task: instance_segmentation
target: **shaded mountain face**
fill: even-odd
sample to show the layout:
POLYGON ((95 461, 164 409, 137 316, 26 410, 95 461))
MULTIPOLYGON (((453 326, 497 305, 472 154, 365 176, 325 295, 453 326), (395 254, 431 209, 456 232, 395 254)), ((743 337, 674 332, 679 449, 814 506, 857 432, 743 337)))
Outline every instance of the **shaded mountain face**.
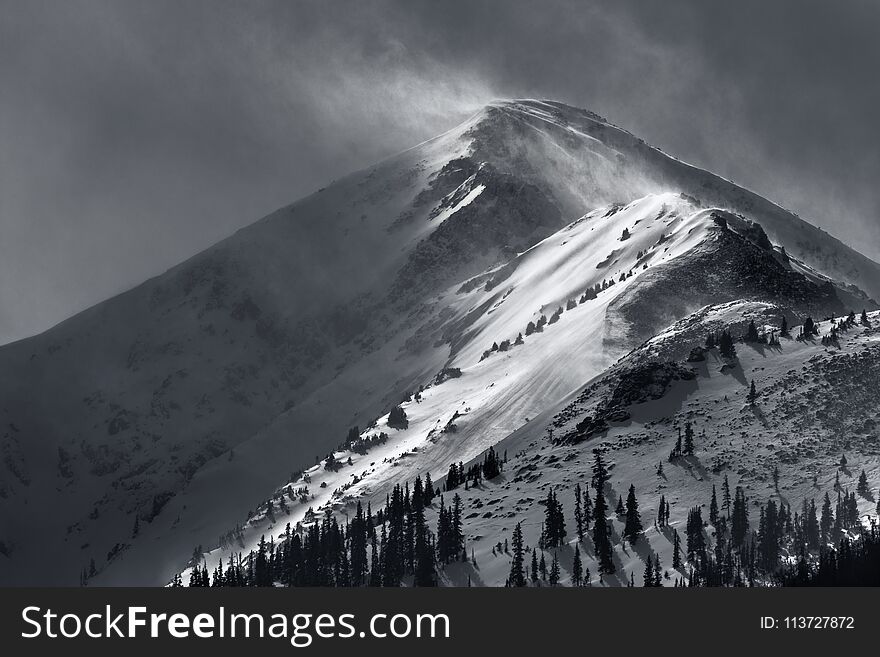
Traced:
MULTIPOLYGON (((491 104, 464 124, 429 142, 343 179, 274 213, 160 276, 72 318, 43 334, 0 348, 0 583, 75 584, 94 558, 97 582, 153 585, 167 580, 199 546, 207 550, 266 495, 339 444, 352 425, 368 426, 407 396, 412 420, 387 447, 419 454, 392 468, 389 461, 360 479, 360 495, 377 494, 418 471, 441 475, 451 460, 467 460, 522 426, 661 329, 706 305, 744 299, 772 302, 792 322, 804 315, 822 316, 873 305, 869 297, 880 297, 880 266, 784 210, 728 181, 675 160, 590 112, 550 102, 522 101, 491 104), (429 388, 416 403, 411 395, 446 368, 464 375, 429 388)), ((334 485, 321 503, 340 506, 346 494, 333 497, 334 485)))

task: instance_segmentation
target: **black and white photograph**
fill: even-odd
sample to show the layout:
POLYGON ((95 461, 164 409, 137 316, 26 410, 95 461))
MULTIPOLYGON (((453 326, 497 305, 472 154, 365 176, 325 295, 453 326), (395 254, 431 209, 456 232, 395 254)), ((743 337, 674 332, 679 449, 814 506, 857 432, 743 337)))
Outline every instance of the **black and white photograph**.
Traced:
POLYGON ((254 588, 305 588, 580 588, 577 605, 601 604, 604 588, 880 587, 880 76, 880 4, 865 1, 405 0, 1 0, 0 5, 0 586, 7 589, 254 588))

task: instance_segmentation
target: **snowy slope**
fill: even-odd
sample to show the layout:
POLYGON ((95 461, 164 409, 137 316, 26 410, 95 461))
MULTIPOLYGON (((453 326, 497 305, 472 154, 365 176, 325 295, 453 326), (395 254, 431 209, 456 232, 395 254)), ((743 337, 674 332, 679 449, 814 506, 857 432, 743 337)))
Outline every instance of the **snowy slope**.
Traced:
MULTIPOLYGON (((603 451, 612 475, 606 497, 612 510, 631 483, 638 493, 646 540, 631 548, 621 542, 622 521, 612 516, 616 574, 599 579, 589 536, 579 546, 593 585, 625 586, 632 573, 639 585, 646 557, 657 555, 670 577, 665 586, 686 574, 671 569, 672 528, 683 536, 685 516, 692 506, 708 507, 713 484, 719 492, 725 475, 732 486, 742 486, 751 504, 772 499, 798 509, 804 499, 820 499, 840 475, 841 486, 853 490, 858 473, 864 468, 873 491, 880 485, 880 449, 877 436, 880 402, 873 393, 880 378, 880 312, 869 313, 870 329, 859 325, 843 333, 838 346, 823 346, 820 339, 802 342, 784 337, 779 348, 739 343, 733 367, 713 349, 704 361, 679 364, 693 372, 693 378, 671 379, 660 397, 639 399, 625 407, 629 417, 581 443, 558 439, 567 426, 579 421, 592 403, 623 381, 630 368, 691 350, 708 331, 723 328, 741 330, 749 319, 768 329, 779 326, 780 310, 771 305, 754 302, 736 302, 700 310, 639 348, 591 384, 586 398, 580 391, 525 424, 495 447, 509 459, 501 476, 469 490, 455 489, 464 501, 464 531, 477 565, 453 563, 441 575, 443 585, 503 585, 509 571, 511 557, 499 548, 521 521, 527 547, 536 546, 545 512, 541 502, 551 487, 562 503, 568 520, 568 542, 557 551, 563 572, 562 585, 570 584, 570 570, 576 539, 571 519, 575 483, 588 488, 594 448, 603 451), (666 459, 685 420, 693 423, 698 437, 695 455, 671 464, 666 459), (653 525, 661 493, 672 504, 669 530, 653 525), (753 379, 760 394, 754 407, 744 399, 753 379), (778 465, 782 474, 777 492, 771 474, 778 465), (837 467, 843 453, 848 456, 848 468, 837 467)), ((250 547, 248 539, 259 533, 282 535, 285 523, 301 520, 305 509, 317 506, 335 485, 336 508, 344 515, 351 508, 341 503, 361 494, 377 508, 385 495, 372 495, 362 482, 395 468, 407 468, 426 446, 394 436, 395 447, 379 446, 364 456, 351 454, 353 463, 334 474, 316 466, 290 488, 307 488, 315 498, 285 497, 283 513, 277 495, 273 520, 258 516, 243 527, 243 542, 231 541, 228 547, 234 552, 250 547)), ((860 497, 861 516, 875 517, 874 502, 860 497)), ((228 557, 230 550, 216 550, 205 556, 210 570, 219 556, 228 557)), ((444 393, 428 389, 421 404, 430 404, 444 393)), ((424 410, 404 405, 418 423, 424 410)), ((827 336, 831 321, 820 322, 820 333, 827 336)), ((436 508, 428 512, 429 523, 435 521, 436 508)), ((381 419, 374 431, 388 430, 381 419)), ((349 452, 337 452, 337 459, 344 459, 349 452)))
MULTIPOLYGON (((656 304, 657 280, 644 284, 645 278, 669 279, 682 269, 705 283, 712 277, 705 275, 733 241, 742 258, 762 253, 776 277, 746 291, 740 286, 745 275, 730 269, 736 284, 726 287, 693 282, 690 289, 678 289, 679 299, 695 308, 706 294, 734 299, 743 292, 778 296, 785 310, 758 301, 700 310, 686 324, 662 332, 626 359, 659 358, 658 345, 671 342, 663 352, 663 358, 683 358, 695 344, 670 338, 685 335, 701 343, 709 326, 742 324, 744 307, 775 313, 773 318, 841 306, 836 298, 823 307, 826 291, 780 263, 778 250, 758 247, 751 241, 761 236, 744 223, 736 227, 749 237, 731 231, 734 216, 720 226, 718 210, 700 209, 679 195, 648 196, 623 207, 603 208, 584 216, 510 261, 451 291, 457 327, 465 329, 446 366, 456 369, 456 377, 441 377, 401 404, 410 422, 405 429, 388 427, 386 414, 360 436, 366 442, 388 436, 365 454, 347 448, 334 452, 334 459, 343 466, 337 471, 325 469, 323 461, 275 491, 271 514, 265 502, 255 509, 248 522, 234 528, 235 540, 226 540, 206 557, 209 570, 232 553, 253 548, 263 535, 282 535, 286 525, 301 523, 310 509, 319 514, 330 507, 346 517, 358 500, 380 509, 390 488, 429 473, 436 482, 453 462, 473 460, 494 444, 508 445, 508 434, 533 436, 534 419, 608 368, 633 345, 627 343, 637 332, 611 336, 621 320, 613 311, 623 300, 644 310, 656 304), (550 318, 561 308, 564 312, 540 331, 527 335, 524 327, 541 317, 550 318), (610 278, 619 281, 591 298, 583 298, 583 292, 610 278), (491 343, 511 345, 492 352, 491 343), (803 287, 792 287, 791 278, 799 281, 803 287), (674 354, 674 345, 687 351, 674 354)), ((663 327, 643 319, 640 328, 652 334, 663 327)), ((760 269, 755 260, 747 260, 750 276, 760 269)), ((484 534, 483 527, 475 521, 472 531, 484 534)))
MULTIPOLYGON (((287 478, 341 442, 350 426, 368 424, 445 367, 460 367, 464 375, 425 392, 408 430, 396 433, 407 450, 460 408, 472 408, 453 441, 437 440, 437 450, 409 469, 434 468, 477 454, 597 374, 655 331, 707 303, 769 295, 781 276, 770 259, 797 276, 783 305, 793 311, 811 307, 834 311, 861 293, 841 288, 846 282, 880 298, 880 267, 764 199, 661 153, 590 112, 540 100, 494 103, 449 132, 364 171, 352 174, 252 225, 173 269, 32 338, 0 348, 0 583, 74 583, 93 557, 102 583, 154 584, 166 580, 199 544, 207 547, 287 478), (730 284, 705 275, 712 258, 720 254, 746 266, 758 261, 766 278, 730 284), (560 305, 562 317, 510 350, 479 360, 492 343, 512 340, 543 313, 549 320, 560 305), (767 252, 729 211, 741 212, 761 225, 776 248, 767 252), (677 304, 651 304, 682 278, 692 281, 677 304), (613 278, 615 285, 567 311, 588 287, 613 278), (722 208, 732 227, 723 232, 711 208, 722 208)), ((408 468, 390 467, 370 485, 379 490, 408 468)))

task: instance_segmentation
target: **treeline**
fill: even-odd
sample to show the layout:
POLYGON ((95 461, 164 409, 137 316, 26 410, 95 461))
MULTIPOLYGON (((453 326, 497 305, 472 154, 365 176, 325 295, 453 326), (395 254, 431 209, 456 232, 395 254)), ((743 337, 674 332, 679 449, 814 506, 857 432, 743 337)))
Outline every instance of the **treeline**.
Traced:
MULTIPOLYGON (((385 506, 374 514, 369 503, 366 510, 357 502, 354 517, 341 524, 331 510, 298 530, 292 529, 289 523, 281 540, 261 538, 256 550, 235 555, 225 564, 221 561, 211 573, 204 564, 196 563, 192 568, 188 584, 195 587, 284 586, 316 586, 347 587, 368 586, 397 587, 409 578, 414 586, 436 586, 438 569, 455 561, 468 561, 462 524, 462 499, 457 493, 449 506, 427 473, 424 481, 418 475, 411 490, 408 482, 402 487, 398 484, 386 499, 385 506), (426 509, 437 506, 437 524, 432 532, 425 518, 426 509)), ((446 483, 446 490, 451 491, 460 486, 473 487, 483 480, 496 478, 503 470, 503 461, 491 447, 481 460, 465 470, 462 463, 450 465, 450 476, 446 483)), ((177 574, 171 586, 184 586, 183 578, 177 574)), ((316 518, 311 509, 306 520, 316 518)))
MULTIPOLYGON (((411 492, 408 482, 403 488, 398 484, 386 499, 385 507, 374 514, 368 504, 366 511, 358 501, 354 517, 341 524, 329 508, 320 519, 297 531, 288 524, 282 539, 276 543, 273 536, 268 542, 263 536, 256 549, 233 556, 226 564, 221 561, 210 574, 205 565, 196 564, 191 571, 189 586, 201 587, 282 586, 318 586, 341 587, 372 586, 397 587, 409 576, 415 586, 437 586, 437 567, 458 560, 467 561, 462 523, 462 501, 457 494, 448 508, 443 497, 418 476, 411 492), (425 518, 425 509, 435 504, 439 496, 437 531, 431 531, 425 518)), ((183 579, 178 574, 171 586, 183 586, 183 579)))

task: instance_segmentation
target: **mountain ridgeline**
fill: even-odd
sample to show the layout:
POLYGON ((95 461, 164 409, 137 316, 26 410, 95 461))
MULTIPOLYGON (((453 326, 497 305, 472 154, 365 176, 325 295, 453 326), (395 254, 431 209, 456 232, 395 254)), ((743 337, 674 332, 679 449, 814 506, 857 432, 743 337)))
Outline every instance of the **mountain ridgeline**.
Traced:
MULTIPOLYGON (((690 358, 709 332, 742 334, 749 320, 760 326, 766 386, 780 386, 789 375, 770 361, 797 371, 832 350, 856 359, 874 353, 870 327, 845 326, 853 342, 846 346, 841 317, 878 308, 880 266, 775 204, 708 172, 674 159, 593 113, 544 100, 495 102, 441 136, 354 174, 272 214, 164 273, 43 333, 0 349, 0 584, 162 584, 174 580, 203 584, 208 569, 239 583, 329 583, 326 574, 296 574, 290 560, 326 540, 356 545, 358 554, 345 553, 347 583, 369 584, 374 560, 395 583, 501 585, 508 581, 514 516, 534 519, 557 499, 567 514, 596 447, 622 441, 630 450, 677 430, 686 407, 704 393, 721 405, 751 379, 750 358, 718 360, 724 376, 709 370, 718 348, 690 358), (380 528, 408 532, 417 521, 421 548, 388 565, 380 528), (808 316, 827 332, 779 342, 782 326, 800 327, 808 316), (450 464, 460 464, 462 484, 449 486, 450 464), (406 489, 418 480, 418 502, 406 489), (438 495, 424 493, 432 477, 438 495)), ((536 524, 518 527, 520 550, 563 561, 559 581, 598 581, 594 547, 555 532, 549 540, 536 524), (577 549, 581 575, 566 574, 577 549)), ((664 498, 698 499, 709 477, 693 463, 688 475, 662 486, 664 498)), ((873 405, 853 412, 862 455, 872 455, 873 405)), ((722 426, 739 440, 751 422, 773 422, 752 413, 722 426)), ((608 485, 618 473, 643 464, 644 453, 620 454, 608 485)), ((825 415, 798 429, 822 441, 825 415)), ((742 487, 755 486, 759 476, 740 463, 742 487)), ((772 439, 775 445, 804 418, 795 415, 772 439)), ((722 432, 715 413, 703 428, 722 432)))

